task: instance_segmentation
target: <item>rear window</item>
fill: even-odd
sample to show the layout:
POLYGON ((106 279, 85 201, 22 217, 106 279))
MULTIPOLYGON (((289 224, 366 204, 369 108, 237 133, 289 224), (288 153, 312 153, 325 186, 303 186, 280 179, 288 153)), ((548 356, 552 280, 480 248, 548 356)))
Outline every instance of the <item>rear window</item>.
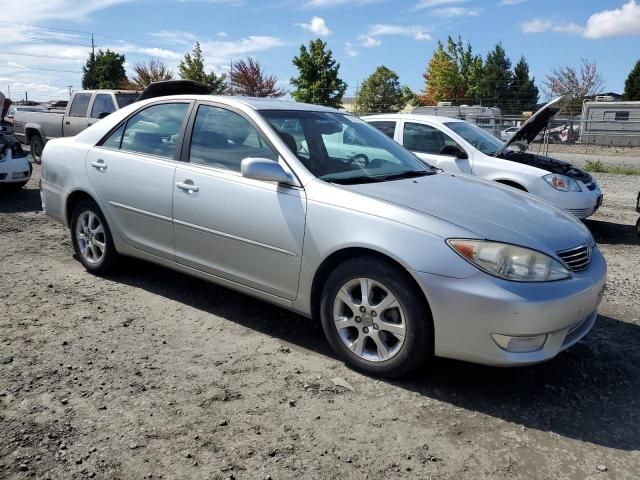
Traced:
POLYGON ((372 121, 368 123, 392 139, 394 138, 396 123, 395 121, 372 121))
POLYGON ((125 107, 135 102, 139 96, 139 94, 135 93, 131 93, 133 94, 116 94, 116 100, 120 109, 125 107))
POLYGON ((87 114, 87 110, 91 99, 92 93, 78 93, 73 98, 69 113, 69 117, 85 117, 87 114))

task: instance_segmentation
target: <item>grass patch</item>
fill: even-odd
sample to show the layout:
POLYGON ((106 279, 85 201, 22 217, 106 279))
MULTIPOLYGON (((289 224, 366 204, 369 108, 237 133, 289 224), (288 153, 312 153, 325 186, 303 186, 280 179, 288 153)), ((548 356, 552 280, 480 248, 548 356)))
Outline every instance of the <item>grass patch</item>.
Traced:
POLYGON ((590 172, 605 173, 617 174, 626 175, 640 175, 640 169, 622 164, 610 165, 605 163, 600 160, 587 160, 585 164, 585 170, 590 172))

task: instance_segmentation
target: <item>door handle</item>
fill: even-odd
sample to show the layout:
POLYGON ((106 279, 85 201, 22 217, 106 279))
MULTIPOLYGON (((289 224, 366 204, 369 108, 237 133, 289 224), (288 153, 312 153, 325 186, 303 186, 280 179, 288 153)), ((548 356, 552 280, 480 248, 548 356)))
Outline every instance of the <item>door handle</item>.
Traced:
POLYGON ((180 189, 185 191, 188 193, 198 192, 199 191, 199 187, 193 184, 193 181, 189 180, 185 180, 184 182, 176 182, 176 187, 180 188, 180 189))
POLYGON ((68 120, 66 121, 65 122, 66 125, 70 125, 70 121, 68 120))
POLYGON ((106 170, 107 166, 103 159, 98 159, 97 161, 93 161, 90 163, 91 165, 99 170, 106 170))

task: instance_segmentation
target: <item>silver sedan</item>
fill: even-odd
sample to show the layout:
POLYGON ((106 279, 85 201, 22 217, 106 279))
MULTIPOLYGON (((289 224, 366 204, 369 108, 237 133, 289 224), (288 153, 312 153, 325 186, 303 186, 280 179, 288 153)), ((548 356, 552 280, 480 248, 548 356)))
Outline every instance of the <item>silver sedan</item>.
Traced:
POLYGON ((89 272, 105 274, 120 255, 142 258, 246 293, 320 320, 331 347, 350 365, 378 376, 398 376, 436 355, 491 365, 522 365, 548 360, 584 337, 595 323, 606 276, 606 264, 587 228, 573 217, 526 193, 467 176, 435 172, 382 133, 355 117, 329 108, 281 101, 192 95, 148 99, 122 109, 72 138, 51 140, 44 150, 41 192, 45 213, 68 226, 77 256, 89 272))

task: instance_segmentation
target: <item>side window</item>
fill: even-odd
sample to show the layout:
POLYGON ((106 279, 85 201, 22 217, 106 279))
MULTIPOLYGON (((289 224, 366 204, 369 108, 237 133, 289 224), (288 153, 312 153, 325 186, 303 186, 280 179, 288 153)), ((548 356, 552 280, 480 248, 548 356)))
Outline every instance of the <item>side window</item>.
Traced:
POLYGON ((115 106, 111 95, 107 94, 97 94, 94 101, 91 112, 91 118, 99 118, 101 113, 111 113, 115 111, 115 106))
POLYGON ((396 126, 396 122, 392 121, 373 121, 369 124, 374 127, 392 139, 394 138, 395 130, 396 126))
POLYGON ((217 107, 201 105, 198 109, 193 127, 189 156, 191 163, 200 164, 222 169, 240 172, 242 160, 249 157, 260 158, 265 158, 277 161, 278 156, 268 145, 261 134, 245 119, 236 113, 217 107))
MULTIPOLYGON (((124 150, 169 158, 173 158, 175 153, 179 135, 189 104, 185 103, 169 103, 153 105, 131 116, 126 123, 119 147, 124 150)), ((109 143, 113 139, 116 143, 119 129, 102 145, 109 143)))
POLYGON ((428 125, 413 123, 405 123, 404 128, 404 135, 403 146, 409 150, 416 152, 439 155, 443 147, 451 145, 458 146, 456 142, 444 133, 434 127, 428 125))
POLYGON ((69 117, 86 117, 88 107, 91 99, 92 93, 79 93, 74 96, 69 112, 69 117))
POLYGON ((123 133, 125 128, 124 122, 120 127, 113 132, 106 140, 102 142, 101 146, 114 149, 120 149, 122 140, 123 133))

